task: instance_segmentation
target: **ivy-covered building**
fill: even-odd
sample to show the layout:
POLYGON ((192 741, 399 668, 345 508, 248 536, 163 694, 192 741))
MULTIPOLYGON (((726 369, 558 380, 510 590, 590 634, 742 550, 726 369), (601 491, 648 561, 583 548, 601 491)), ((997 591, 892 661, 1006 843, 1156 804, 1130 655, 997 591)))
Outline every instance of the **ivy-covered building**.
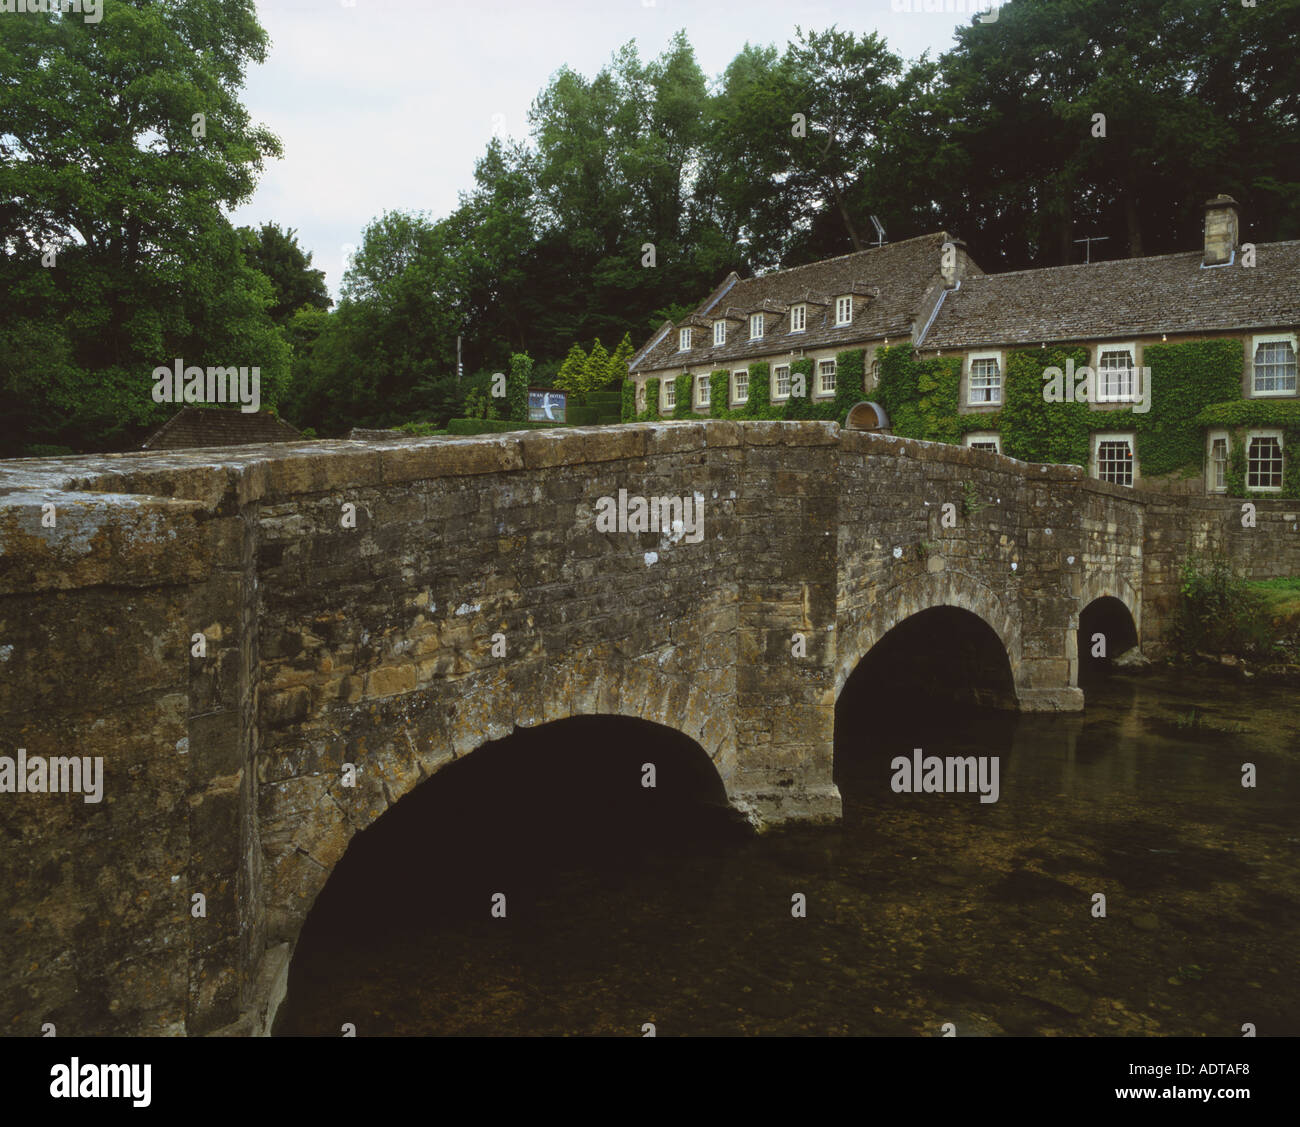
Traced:
POLYGON ((844 420, 851 406, 866 398, 877 403, 897 435, 972 445, 1025 460, 1076 463, 1106 481, 1190 492, 1300 496, 1300 397, 1297 385, 1297 334, 1300 330, 1300 242, 1241 243, 1237 202, 1223 195, 1207 203, 1203 248, 1185 253, 989 275, 978 269, 959 240, 942 232, 748 280, 731 275, 688 318, 664 325, 630 363, 624 417, 823 417, 844 420))

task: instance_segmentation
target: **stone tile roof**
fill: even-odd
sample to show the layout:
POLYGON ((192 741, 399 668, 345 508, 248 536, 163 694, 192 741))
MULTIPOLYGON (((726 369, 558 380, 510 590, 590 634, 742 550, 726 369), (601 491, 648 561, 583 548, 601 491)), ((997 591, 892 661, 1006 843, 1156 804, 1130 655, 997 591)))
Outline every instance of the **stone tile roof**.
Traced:
POLYGON ((679 352, 677 335, 666 322, 633 359, 629 369, 636 373, 704 364, 721 366, 783 351, 841 346, 888 336, 909 337, 927 291, 938 277, 941 244, 953 236, 939 232, 743 280, 732 274, 679 325, 683 327, 728 318, 727 344, 715 348, 710 331, 702 340, 697 332, 691 350, 679 352), (856 295, 852 324, 840 327, 834 325, 834 298, 849 294, 856 295), (806 332, 789 333, 789 306, 807 301, 806 332), (748 314, 767 310, 765 337, 755 341, 748 340, 748 314))
POLYGON ((935 349, 1137 337, 1163 333, 1194 333, 1273 328, 1300 325, 1300 241, 1257 244, 1257 265, 1251 269, 1237 264, 1202 269, 1202 251, 967 277, 956 291, 948 292, 918 348, 935 349))
POLYGON ((300 432, 268 412, 247 413, 233 409, 187 405, 149 436, 142 445, 143 450, 166 450, 301 441, 303 437, 300 432))

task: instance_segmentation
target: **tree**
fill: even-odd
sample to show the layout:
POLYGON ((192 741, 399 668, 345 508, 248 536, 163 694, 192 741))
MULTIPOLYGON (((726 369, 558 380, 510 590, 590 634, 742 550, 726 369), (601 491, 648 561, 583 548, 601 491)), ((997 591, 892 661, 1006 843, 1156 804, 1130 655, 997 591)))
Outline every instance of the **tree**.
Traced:
POLYGON ((301 250, 294 229, 282 230, 275 224, 263 224, 258 232, 248 228, 239 228, 244 240, 244 255, 250 263, 268 277, 274 290, 275 300, 269 312, 276 324, 285 325, 304 306, 327 311, 333 304, 326 287, 324 271, 311 268, 311 254, 301 250))
POLYGON ((268 45, 251 0, 186 0, 172 4, 108 4, 98 25, 48 12, 0 18, 0 118, 0 290, 7 296, 0 311, 0 342, 9 345, 0 398, 25 402, 20 432, 9 419, 0 439, 5 454, 35 442, 92 450, 132 444, 176 408, 152 401, 152 370, 180 358, 188 364, 259 367, 263 405, 273 406, 289 375, 289 348, 266 312, 275 297, 265 278, 249 264, 225 212, 249 198, 264 161, 281 153, 275 136, 251 123, 238 97, 247 63, 265 61, 268 45))
POLYGON ((615 351, 610 357, 607 370, 608 374, 605 382, 601 387, 620 387, 622 383, 628 376, 628 364, 635 351, 631 340, 630 333, 625 333, 615 351))
POLYGON ((597 338, 587 359, 582 375, 580 392, 584 394, 602 389, 609 380, 609 354, 597 338))
POLYGON ((587 366, 587 354, 576 341, 571 347, 557 374, 555 381, 555 387, 575 392, 580 391, 582 386, 583 376, 587 366))

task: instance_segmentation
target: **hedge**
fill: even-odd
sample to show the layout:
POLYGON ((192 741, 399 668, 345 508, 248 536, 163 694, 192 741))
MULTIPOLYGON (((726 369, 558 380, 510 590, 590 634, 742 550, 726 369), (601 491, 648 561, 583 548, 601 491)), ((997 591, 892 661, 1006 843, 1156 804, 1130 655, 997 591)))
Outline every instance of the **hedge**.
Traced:
POLYGON ((540 421, 524 421, 493 419, 453 419, 448 420, 447 433, 451 435, 473 435, 487 433, 501 433, 529 429, 543 429, 568 425, 563 423, 540 421))

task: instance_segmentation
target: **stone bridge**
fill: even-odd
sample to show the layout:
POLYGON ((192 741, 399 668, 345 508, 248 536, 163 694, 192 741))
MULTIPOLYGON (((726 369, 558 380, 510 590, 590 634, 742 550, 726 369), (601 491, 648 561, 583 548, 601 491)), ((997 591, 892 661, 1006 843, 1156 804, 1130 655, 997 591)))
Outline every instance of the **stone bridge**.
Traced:
POLYGON ((0 1028, 10 1034, 176 1034, 265 1032, 284 988, 289 956, 309 909, 352 837, 444 764, 516 729, 581 715, 631 716, 684 732, 708 755, 730 803, 759 825, 840 815, 832 771, 835 704, 851 672, 889 632, 932 608, 950 607, 997 641, 1003 681, 987 699, 1022 709, 1077 709, 1079 617, 1098 599, 1119 600, 1146 647, 1159 647, 1182 551, 1209 543, 1298 572, 1290 501, 1262 505, 1254 548, 1242 545, 1238 502, 1163 497, 1096 483, 1075 467, 1029 465, 996 455, 801 422, 688 421, 476 437, 331 442, 0 463, 0 713, 10 784, 0 796, 0 887, 7 923, 0 979, 0 1028), (623 489, 629 498, 703 498, 702 530, 616 531, 597 520, 623 489), (27 761, 103 757, 103 801, 71 793, 12 793, 20 748, 27 761))

